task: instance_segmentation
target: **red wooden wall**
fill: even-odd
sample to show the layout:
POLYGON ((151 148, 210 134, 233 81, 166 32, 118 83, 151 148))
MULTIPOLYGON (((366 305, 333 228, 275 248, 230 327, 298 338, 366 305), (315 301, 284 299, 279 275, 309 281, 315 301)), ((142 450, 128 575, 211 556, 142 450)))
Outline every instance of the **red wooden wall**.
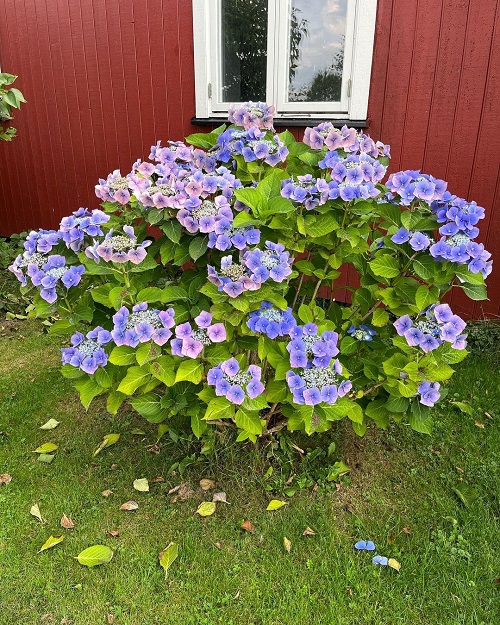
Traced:
MULTIPOLYGON (((191 0, 0 0, 0 63, 2 70, 20 75, 16 83, 28 101, 15 120, 19 136, 12 144, 0 144, 0 233, 6 235, 31 228, 57 226, 61 217, 81 206, 97 207, 92 186, 116 167, 128 172, 132 162, 148 155, 150 146, 158 140, 179 139, 196 130, 189 122, 194 112, 194 85, 191 0)), ((481 237, 496 259, 497 270, 488 280, 490 301, 474 303, 456 293, 451 297, 454 308, 470 317, 500 316, 500 207, 500 138, 497 121, 500 117, 500 0, 378 0, 378 14, 369 107, 369 134, 392 145, 391 172, 403 168, 420 169, 449 181, 449 191, 476 201, 487 209, 481 237)))

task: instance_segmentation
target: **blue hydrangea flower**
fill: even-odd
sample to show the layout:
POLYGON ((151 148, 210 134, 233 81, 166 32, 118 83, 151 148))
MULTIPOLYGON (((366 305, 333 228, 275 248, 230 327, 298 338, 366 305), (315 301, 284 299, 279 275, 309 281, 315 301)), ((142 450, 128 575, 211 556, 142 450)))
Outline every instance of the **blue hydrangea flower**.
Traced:
POLYGON ((99 179, 99 184, 95 186, 95 192, 98 198, 104 201, 117 202, 122 205, 126 204, 130 201, 131 195, 131 186, 130 175, 123 177, 121 174, 120 170, 115 170, 105 179, 99 179))
POLYGON ((36 253, 47 254, 51 252, 61 239, 61 232, 53 230, 40 229, 37 231, 31 231, 26 238, 23 247, 28 254, 32 254, 36 253))
POLYGON ((110 332, 99 326, 89 332, 86 336, 79 332, 75 333, 71 338, 71 343, 72 347, 61 349, 62 355, 62 363, 71 365, 89 374, 93 374, 100 366, 104 367, 107 363, 108 357, 106 352, 103 347, 113 339, 110 332))
POLYGON ((147 239, 140 243, 138 243, 133 227, 125 225, 123 229, 124 234, 114 235, 112 229, 107 233, 102 243, 94 240, 92 246, 88 246, 85 250, 85 254, 99 264, 101 258, 107 262, 124 263, 128 261, 134 264, 140 264, 145 258, 147 254, 145 248, 151 245, 152 241, 147 239))
POLYGON ((439 393, 440 385, 438 382, 432 383, 427 381, 423 381, 418 388, 418 394, 420 394, 419 402, 428 407, 433 407, 436 402, 440 399, 440 391, 439 393))
POLYGON ((360 152, 376 158, 381 156, 390 157, 390 146, 384 144, 379 141, 375 142, 367 135, 363 133, 358 133, 355 128, 349 128, 344 125, 341 129, 337 128, 330 122, 324 122, 313 128, 306 128, 303 141, 307 145, 313 149, 322 149, 325 145, 331 151, 342 150, 347 153, 360 152))
POLYGON ((321 403, 334 404, 338 398, 346 395, 351 390, 352 386, 351 380, 341 378, 342 370, 342 366, 338 360, 335 360, 332 367, 327 366, 323 367, 312 366, 300 369, 297 373, 291 370, 287 372, 286 379, 290 390, 293 396, 293 402, 300 405, 316 405, 321 403))
POLYGON ((213 233, 217 224, 221 220, 232 222, 233 218, 233 214, 228 201, 223 195, 219 195, 213 201, 207 199, 200 201, 198 205, 192 208, 187 208, 187 202, 184 206, 177 214, 178 221, 185 227, 188 232, 193 233, 199 232, 206 233, 213 233))
POLYGON ((377 332, 372 328, 366 325, 362 324, 358 327, 354 326, 356 325, 351 325, 347 332, 351 336, 357 340, 364 341, 372 341, 377 332))
POLYGON ((409 205, 415 200, 422 200, 430 204, 435 201, 442 199, 446 191, 447 183, 428 174, 423 174, 418 170, 407 170, 390 175, 386 184, 390 192, 399 196, 401 205, 409 205))
POLYGON ((361 550, 374 551, 376 547, 375 548, 375 544, 371 541, 367 541, 361 540, 357 542, 356 542, 354 546, 357 550, 361 550))
POLYGON ((251 162, 260 160, 271 166, 274 166, 281 162, 285 161, 289 151, 277 135, 273 135, 272 138, 267 138, 268 134, 253 126, 248 130, 240 131, 234 128, 230 128, 218 136, 217 142, 218 146, 216 154, 217 159, 223 162, 227 162, 235 155, 241 155, 246 162, 251 162))
POLYGON ((247 325, 253 332, 266 334, 269 338, 273 339, 279 336, 283 336, 288 335, 291 329, 297 325, 291 309, 283 310, 274 307, 272 303, 267 301, 263 301, 259 310, 250 313, 247 325))
POLYGON ((260 243, 260 230, 251 226, 233 228, 231 219, 223 218, 216 222, 213 231, 209 233, 208 247, 225 251, 233 247, 237 249, 242 250, 251 245, 256 245, 260 243))
POLYGON ((332 179, 339 183, 346 182, 353 184, 371 183, 376 184, 380 182, 385 175, 387 167, 374 158, 364 153, 358 154, 350 154, 346 157, 342 157, 337 151, 328 151, 325 156, 318 164, 320 168, 329 169, 332 179))
POLYGON ((40 288, 40 295, 46 302, 53 303, 57 298, 57 292, 56 287, 61 284, 68 289, 79 284, 82 276, 85 272, 85 268, 83 265, 75 266, 76 265, 67 266, 65 257, 58 255, 52 255, 45 258, 45 262, 41 264, 42 259, 37 254, 33 254, 29 258, 24 259, 27 263, 27 273, 33 285, 40 288))
POLYGON ((402 316, 393 324, 398 334, 404 337, 409 345, 415 347, 419 346, 426 353, 435 349, 445 342, 449 342, 454 349, 465 349, 467 335, 462 334, 467 324, 458 316, 453 314, 448 304, 439 304, 430 307, 416 318, 415 322, 407 315, 402 316))
POLYGON ((110 216, 98 209, 90 211, 82 207, 67 217, 63 217, 61 221, 59 231, 65 243, 67 248, 77 252, 81 250, 83 246, 85 235, 92 237, 104 236, 100 226, 109 221, 110 216))
POLYGON ((376 565, 387 566, 388 564, 388 558, 384 556, 378 555, 377 555, 372 558, 372 563, 376 565))
POLYGON ((171 328, 175 325, 174 316, 175 314, 172 308, 164 311, 160 311, 155 309, 148 309, 148 305, 145 301, 134 306, 131 312, 124 306, 117 311, 113 316, 114 327, 111 333, 112 338, 117 346, 126 345, 131 347, 135 347, 140 343, 146 342, 150 340, 160 346, 165 344, 172 335, 171 328))
POLYGON ((215 387, 216 395, 225 397, 234 404, 242 404, 246 396, 252 399, 260 395, 266 389, 261 381, 261 367, 254 365, 250 365, 247 371, 241 371, 238 361, 234 358, 231 358, 210 369, 207 374, 207 380, 208 384, 215 387))
POLYGON ((288 344, 286 348, 290 355, 290 365, 293 367, 306 367, 311 364, 317 367, 328 367, 332 359, 340 352, 337 346, 338 338, 338 333, 331 331, 325 331, 320 335, 318 335, 318 328, 314 323, 309 323, 302 326, 294 326, 289 333, 292 339, 288 344))
POLYGON ((243 127, 247 130, 253 127, 261 129, 273 129, 273 119, 275 108, 272 104, 269 106, 263 102, 255 102, 249 101, 241 104, 231 104, 229 108, 228 117, 230 122, 243 127))
POLYGON ((472 273, 481 273, 485 279, 491 273, 492 269, 491 253, 487 251, 482 243, 477 243, 471 240, 468 235, 462 232, 458 232, 450 237, 443 237, 437 242, 430 246, 430 253, 434 259, 440 262, 450 261, 459 264, 465 264, 472 273))
POLYGON ((194 320, 197 327, 194 330, 189 322, 178 325, 175 330, 176 338, 171 341, 172 354, 174 355, 195 358, 203 351, 204 347, 214 343, 222 342, 226 340, 226 331, 224 325, 221 323, 212 324, 212 315, 206 311, 202 311, 194 320))
POLYGON ((296 179, 290 178, 282 181, 281 195, 285 198, 304 205, 307 210, 311 210, 326 203, 330 196, 330 184, 324 178, 313 178, 311 174, 307 174, 302 176, 297 176, 296 179))
POLYGON ((435 214, 438 222, 445 225, 440 228, 441 235, 452 236, 458 232, 462 232, 468 235, 470 239, 476 238, 480 232, 476 225, 479 221, 485 217, 485 211, 483 207, 478 206, 476 202, 469 202, 463 198, 459 198, 447 192, 442 199, 432 202, 431 209, 435 214))

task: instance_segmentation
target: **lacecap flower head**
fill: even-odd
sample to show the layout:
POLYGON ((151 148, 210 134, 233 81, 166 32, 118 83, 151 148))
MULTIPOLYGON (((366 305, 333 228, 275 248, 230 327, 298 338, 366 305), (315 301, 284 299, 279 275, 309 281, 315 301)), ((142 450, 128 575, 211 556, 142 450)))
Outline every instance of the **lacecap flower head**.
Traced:
POLYGON ((83 246, 85 235, 92 237, 104 236, 100 226, 109 221, 110 216, 98 209, 90 211, 86 208, 81 207, 71 215, 62 218, 59 229, 62 238, 68 248, 78 252, 83 246))
POLYGON ((149 309, 145 301, 134 306, 131 312, 124 306, 117 311, 113 316, 114 327, 111 334, 115 344, 119 346, 124 345, 135 347, 140 343, 144 343, 150 340, 160 346, 165 344, 172 335, 171 329, 175 324, 174 317, 175 313, 172 308, 164 311, 153 309, 149 309))
POLYGON ((171 341, 172 354, 174 355, 195 358, 201 353, 204 347, 214 343, 223 342, 226 338, 226 331, 224 325, 221 323, 212 324, 212 315, 206 311, 202 311, 194 320, 197 327, 193 329, 192 325, 188 322, 178 325, 175 330, 176 338, 171 341))
MULTIPOLYGON (((59 255, 52 255, 47 258, 45 263, 40 265, 37 263, 28 263, 27 268, 27 273, 30 278, 33 285, 41 288, 40 295, 46 302, 53 303, 57 298, 57 294, 56 287, 62 285, 67 289, 79 284, 82 276, 85 272, 85 267, 82 265, 77 266, 73 265, 70 266, 66 265, 66 257, 59 255)), ((36 254, 31 256, 31 261, 36 254)))
POLYGON ((407 315, 402 316, 393 324, 398 334, 404 337, 409 345, 413 347, 419 346, 425 353, 436 349, 445 342, 451 343, 452 347, 456 349, 465 349, 467 335, 462 334, 467 324, 458 316, 453 314, 448 304, 433 305, 416 318, 415 322, 407 315))
POLYGON ((28 254, 33 254, 37 252, 43 254, 47 254, 51 252, 53 248, 57 245, 62 237, 61 231, 39 229, 38 231, 31 231, 27 236, 23 246, 25 250, 28 254))
POLYGON ((351 390, 352 386, 351 380, 341 378, 342 370, 342 366, 338 360, 334 360, 333 367, 328 366, 320 367, 311 365, 296 372, 289 370, 286 375, 286 380, 293 396, 293 402, 300 405, 316 405, 321 403, 330 404, 334 404, 338 398, 346 395, 351 390))
POLYGON ((269 106, 263 102, 255 102, 249 101, 241 104, 231 104, 229 108, 229 113, 228 118, 230 122, 248 129, 255 127, 263 129, 273 129, 273 117, 275 110, 273 105, 269 106))
POLYGON ((225 251, 233 247, 239 250, 242 250, 251 245, 257 245, 260 241, 260 230, 251 226, 234 228, 230 219, 224 218, 216 221, 213 231, 209 233, 208 247, 225 251))
POLYGON ((372 341, 377 332, 372 328, 366 325, 362 324, 357 327, 355 325, 351 325, 347 332, 351 336, 355 339, 361 341, 372 341))
POLYGON ((300 367, 304 368, 308 367, 310 363, 317 367, 328 367, 332 359, 340 352, 337 346, 338 338, 338 333, 331 331, 324 331, 320 336, 318 333, 318 326, 312 323, 308 323, 303 326, 295 326, 289 332, 291 339, 286 348, 290 355, 290 365, 293 367, 300 367))
POLYGON ((232 222, 233 216, 229 202, 225 196, 219 195, 213 200, 206 199, 197 203, 194 208, 189 209, 184 206, 177 214, 178 221, 185 227, 188 232, 193 233, 199 232, 206 233, 210 233, 214 231, 218 222, 222 220, 232 222))
POLYGON ((104 201, 117 202, 122 205, 126 204, 130 201, 131 195, 131 183, 129 177, 122 177, 120 170, 115 170, 105 179, 99 179, 99 184, 95 186, 95 192, 98 198, 104 201))
POLYGON ((297 325, 296 321, 292 313, 292 309, 288 307, 285 311, 274 306, 271 302, 262 301, 260 310, 254 311, 250 313, 247 325, 254 333, 262 333, 273 339, 279 336, 283 336, 288 335, 292 328, 297 325))
POLYGON ((210 369, 207 374, 207 380, 208 384, 215 387, 216 395, 225 397, 234 404, 242 404, 247 396, 252 399, 260 395, 266 389, 261 381, 261 368, 256 365, 250 365, 246 371, 241 370, 238 362, 235 358, 231 358, 219 364, 219 366, 210 369))
POLYGON ((390 175, 386 184, 390 192, 399 196, 401 205, 409 205, 415 200, 422 200, 430 204, 435 201, 442 199, 446 191, 447 183, 430 175, 423 174, 418 170, 408 170, 396 173, 390 175))
POLYGON ((282 182, 281 194, 284 198, 289 199, 299 204, 303 204, 307 210, 311 210, 326 203, 330 197, 330 185, 324 178, 315 178, 310 174, 287 179, 282 182))
POLYGON ((94 244, 85 248, 85 254, 99 264, 100 258, 108 262, 124 263, 128 261, 134 264, 140 264, 145 258, 147 254, 145 248, 151 245, 152 241, 145 239, 142 243, 138 243, 134 232, 134 228, 126 225, 123 229, 124 234, 113 235, 113 230, 109 231, 102 242, 98 242, 94 240, 94 244))
POLYGON ((112 341, 112 337, 110 332, 99 326, 89 332, 86 336, 79 332, 75 333, 71 338, 72 347, 61 349, 62 355, 62 363, 70 365, 80 369, 86 373, 93 374, 100 366, 104 367, 107 363, 108 356, 103 346, 112 341))

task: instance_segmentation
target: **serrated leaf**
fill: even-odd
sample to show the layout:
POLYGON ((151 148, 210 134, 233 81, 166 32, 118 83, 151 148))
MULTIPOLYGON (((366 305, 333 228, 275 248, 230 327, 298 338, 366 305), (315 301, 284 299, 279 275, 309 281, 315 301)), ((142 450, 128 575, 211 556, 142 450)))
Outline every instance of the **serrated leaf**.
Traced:
POLYGON ((107 545, 94 545, 81 552, 76 558, 79 563, 90 568, 99 565, 109 563, 113 556, 113 552, 107 545))
POLYGON ((203 517, 210 516, 215 512, 216 508, 216 504, 213 502, 202 502, 196 511, 196 514, 198 514, 203 517))
POLYGON ((50 430, 54 429, 58 426, 60 422, 52 418, 53 419, 49 419, 46 423, 42 425, 39 429, 46 430, 50 430))
POLYGON ((369 262, 369 266, 375 275, 386 278, 392 278, 397 277, 400 273, 400 269, 398 261, 393 257, 387 254, 384 254, 380 256, 369 262))
POLYGON ((158 556, 160 564, 165 571, 165 577, 167 576, 168 570, 172 563, 177 559, 178 555, 178 544, 171 542, 165 549, 160 552, 158 556))
POLYGON ((186 360, 181 362, 177 371, 176 375, 175 382, 186 381, 191 382, 197 384, 201 381, 204 367, 202 362, 198 360, 186 360))
POLYGON ((147 479, 145 478, 140 478, 142 479, 138 479, 134 480, 133 484, 133 488, 138 491, 141 492, 149 492, 149 483, 147 479))
POLYGON ((51 548, 60 543, 64 540, 64 536, 54 537, 55 536, 50 536, 45 542, 42 546, 38 552, 39 553, 46 550, 51 548))
POLYGON ((56 451, 58 449, 58 445, 54 443, 48 442, 49 443, 45 443, 34 450, 34 453, 45 454, 56 451))
POLYGON ((192 239, 189 245, 189 253, 194 262, 195 261, 198 260, 206 251, 208 247, 208 237, 196 237, 192 239))
POLYGON ((104 436, 102 441, 96 450, 94 451, 93 456, 97 456, 102 450, 108 447, 117 443, 120 438, 120 434, 113 433, 111 434, 107 434, 104 436))
POLYGON ((272 511, 277 510, 286 505, 286 501, 276 500, 271 500, 268 505, 266 509, 268 511, 272 511))

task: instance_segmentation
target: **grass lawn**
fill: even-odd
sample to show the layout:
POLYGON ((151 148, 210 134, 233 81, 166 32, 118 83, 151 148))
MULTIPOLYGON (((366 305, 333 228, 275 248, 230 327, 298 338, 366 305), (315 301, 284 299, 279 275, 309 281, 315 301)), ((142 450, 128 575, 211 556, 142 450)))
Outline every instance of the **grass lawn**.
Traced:
POLYGON ((96 625, 107 622, 122 625, 240 625, 351 624, 494 625, 500 623, 500 541, 499 526, 500 392, 498 359, 473 356, 460 365, 447 398, 470 402, 474 415, 463 414, 447 402, 435 412, 436 427, 432 436, 418 435, 402 424, 383 431, 372 429, 362 440, 351 433, 349 424, 338 423, 333 433, 316 438, 293 437, 302 449, 335 441, 338 448, 328 459, 285 462, 280 469, 272 456, 280 453, 269 445, 258 450, 220 439, 214 458, 193 463, 180 475, 171 471, 172 464, 197 455, 200 447, 188 440, 171 441, 166 435, 154 453, 147 447, 156 441, 156 427, 126 411, 112 418, 98 400, 85 412, 71 386, 58 372, 60 339, 46 334, 37 322, 0 323, 0 472, 12 475, 12 482, 0 487, 0 625, 96 625), (289 500, 279 489, 294 473, 294 484, 325 477, 319 466, 343 459, 353 470, 337 490, 333 483, 298 490, 289 500), (200 478, 213 478, 231 505, 218 504, 215 515, 203 519, 194 514, 200 502, 212 498, 199 487, 200 478), (93 544, 108 544, 115 552, 111 563, 88 570, 72 557, 93 544), (402 571, 371 565, 371 554, 353 550, 353 543, 362 538, 375 541, 379 553, 398 559, 402 571), (166 579, 156 556, 171 540, 179 544, 179 554, 166 579), (41 464, 32 450, 48 440, 60 445, 52 464, 41 464), (464 483, 474 488, 480 497, 467 508, 452 490, 464 483), (165 482, 152 483, 150 493, 136 492, 131 485, 136 478, 164 476, 165 482), (120 441, 94 458, 92 454, 106 433, 121 433, 120 441), (167 492, 184 481, 192 491, 174 503, 167 492), (64 542, 43 553, 36 553, 47 538, 64 534, 64 542), (287 505, 274 513, 265 511, 271 498, 287 499, 287 505), (58 523, 64 512, 74 520, 75 529, 63 530, 58 523), (120 505, 131 498, 140 504, 136 512, 119 511, 120 505), (28 511, 36 502, 46 522, 41 525, 28 511), (52 417, 61 422, 52 432, 38 428, 52 417), (256 525, 253 535, 239 529, 244 518, 256 525), (290 554, 283 548, 285 535, 292 543, 290 554), (317 533, 313 536, 301 536, 307 525, 317 533), (268 481, 264 474, 272 463, 276 468, 268 481), (110 529, 121 532, 117 538, 105 536, 110 529), (132 434, 134 428, 144 429, 145 435, 132 434), (100 493, 108 489, 114 492, 106 498, 100 493), (271 482, 278 492, 265 490, 271 482))

